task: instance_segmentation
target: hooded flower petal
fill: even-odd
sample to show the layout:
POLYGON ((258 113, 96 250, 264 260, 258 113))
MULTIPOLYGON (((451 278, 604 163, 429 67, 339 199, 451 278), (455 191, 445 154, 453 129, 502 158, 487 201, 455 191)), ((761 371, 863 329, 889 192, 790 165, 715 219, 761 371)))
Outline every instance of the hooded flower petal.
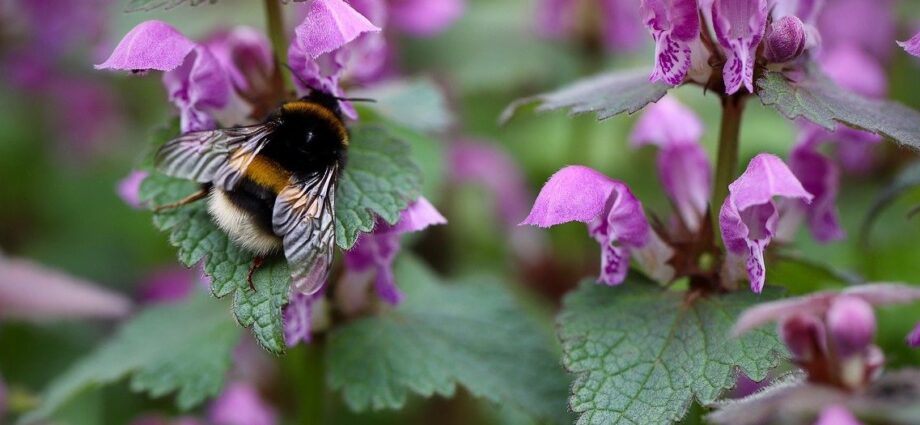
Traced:
POLYGON ((590 223, 596 219, 604 212, 607 201, 615 187, 619 183, 588 167, 582 166, 568 166, 555 173, 542 188, 528 216, 521 224, 542 227, 548 227, 572 221, 579 221, 585 223, 590 223))
POLYGON ((92 283, 82 280, 25 260, 0 258, 0 318, 10 318, 42 320, 77 317, 102 318, 119 318, 129 313, 132 307, 131 302, 123 296, 92 283))
POLYGON ((753 292, 760 293, 765 281, 765 268, 763 253, 775 233, 779 216, 772 198, 779 197, 804 200, 810 202, 813 197, 802 186, 789 169, 778 157, 768 154, 760 154, 752 160, 743 174, 729 186, 729 195, 722 206, 719 219, 723 240, 727 249, 746 258, 746 267, 753 292))
POLYGON ((662 81, 675 86, 681 84, 691 67, 692 47, 693 42, 699 38, 700 24, 697 0, 641 0, 640 5, 640 13, 656 44, 656 61, 655 67, 650 77, 650 81, 662 81))
POLYGON ((432 225, 445 224, 446 220, 425 197, 420 197, 402 212, 399 220, 394 226, 378 221, 378 226, 373 233, 363 234, 352 249, 346 253, 345 262, 346 268, 352 271, 361 272, 373 267, 376 271, 375 288, 380 298, 391 304, 397 304, 402 301, 403 296, 396 285, 392 270, 393 263, 400 249, 401 234, 420 231, 432 225))
POLYGON ((667 263, 674 251, 662 241, 651 229, 639 201, 622 182, 612 180, 592 169, 582 166, 569 166, 554 174, 544 186, 536 200, 530 214, 522 223, 542 227, 547 227, 571 221, 579 221, 587 224, 590 235, 602 245, 602 263, 599 281, 609 285, 617 285, 625 279, 630 259, 633 254, 649 275, 660 280, 667 280, 673 277, 673 270, 667 263))
POLYGON ((698 142, 703 132, 703 126, 698 117, 690 110, 671 97, 666 97, 649 107, 639 120, 633 131, 631 139, 633 146, 653 144, 661 148, 657 158, 657 169, 659 178, 682 220, 689 230, 696 231, 707 210, 712 184, 711 167, 707 156, 698 142))
POLYGON ((109 58, 102 63, 94 66, 98 69, 107 69, 131 71, 148 70, 170 71, 182 65, 186 58, 197 45, 188 39, 167 23, 155 20, 143 22, 130 31, 119 43, 109 58))
POLYGON ((662 148, 672 145, 685 144, 698 144, 704 130, 702 122, 694 112, 682 104, 672 96, 666 96, 657 102, 648 106, 642 114, 633 130, 631 137, 631 143, 635 148, 651 144, 662 148))
POLYGON ((417 36, 428 37, 438 34, 447 28, 463 15, 465 7, 465 0, 394 0, 389 3, 389 12, 392 25, 405 33, 417 36))
POLYGON ((256 388, 246 382, 233 382, 226 387, 223 392, 211 405, 209 409, 209 423, 216 425, 274 425, 278 423, 276 412, 261 397, 256 388))
POLYGON ((828 329, 836 346, 836 353, 841 356, 848 357, 854 354, 861 353, 872 343, 876 330, 876 319, 871 305, 860 297, 844 295, 836 298, 827 312, 827 321, 828 329))
POLYGON ((918 323, 911 333, 907 336, 907 342, 909 346, 916 348, 920 347, 920 321, 918 323))
POLYGON ((714 0, 712 6, 712 17, 714 29, 719 42, 726 49, 726 62, 723 68, 723 78, 727 94, 732 94, 738 91, 742 85, 750 92, 754 93, 753 82, 753 75, 756 49, 764 33, 768 12, 767 8, 768 4, 767 0, 714 0))
POLYGON ((823 70, 835 83, 844 88, 865 96, 876 98, 883 98, 887 92, 887 73, 877 60, 856 47, 848 45, 842 45, 829 50, 821 57, 820 62, 823 70))
POLYGON ((908 40, 904 42, 898 41, 897 44, 903 48, 908 53, 914 56, 920 57, 920 33, 918 33, 908 40))
POLYGON ((813 315, 805 313, 798 313, 786 317, 780 321, 778 328, 778 334, 796 360, 805 361, 809 361, 814 358, 823 356, 828 352, 826 341, 826 331, 824 323, 817 317, 813 315))
POLYGON ((814 200, 810 204, 800 200, 792 201, 797 207, 805 210, 810 230, 817 241, 822 242, 829 242, 845 238, 845 231, 840 227, 836 203, 837 193, 840 181, 839 171, 836 165, 810 145, 800 145, 794 149, 790 157, 790 168, 807 192, 814 196, 814 200))
POLYGON ((295 28, 295 35, 296 43, 304 49, 304 53, 311 59, 316 59, 321 55, 335 51, 356 38, 362 33, 376 31, 380 31, 380 29, 342 0, 315 0, 310 2, 306 17, 302 23, 295 28))
POLYGON ((139 193, 141 184, 148 175, 146 171, 133 170, 130 174, 118 182, 116 189, 118 195, 125 203, 133 208, 137 209, 141 207, 139 193))
POLYGON ((896 38, 895 0, 832 0, 825 2, 817 22, 823 45, 830 49, 842 46, 852 46, 872 56, 878 61, 887 62, 896 46, 892 41, 896 38))
POLYGON ((202 46, 197 46, 192 57, 179 67, 163 74, 163 83, 167 90, 170 100, 180 109, 180 126, 183 132, 215 129, 216 122, 213 116, 213 111, 226 106, 230 98, 231 85, 227 75, 218 61, 208 49, 202 46))
POLYGON ((227 75, 230 82, 236 91, 245 95, 253 95, 269 88, 274 70, 274 63, 271 48, 269 41, 262 32, 249 27, 242 26, 220 32, 209 38, 204 44, 227 75))

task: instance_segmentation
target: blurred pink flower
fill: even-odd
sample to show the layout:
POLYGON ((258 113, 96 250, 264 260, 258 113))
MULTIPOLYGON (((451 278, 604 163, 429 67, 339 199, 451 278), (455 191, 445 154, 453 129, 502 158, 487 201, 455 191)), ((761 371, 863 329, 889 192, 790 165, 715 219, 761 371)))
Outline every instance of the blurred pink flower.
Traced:
POLYGON ((920 321, 918 323, 909 335, 908 334, 907 341, 908 345, 914 348, 920 348, 920 321))
POLYGON ((897 44, 903 48, 908 53, 914 56, 920 57, 920 33, 916 33, 913 37, 906 41, 902 42, 898 41, 897 44))
POLYGON ((103 288, 95 284, 40 265, 26 260, 0 257, 0 318, 34 320, 45 320, 71 318, 119 318, 128 314, 132 308, 130 300, 122 295, 103 288))
POLYGON ((116 192, 118 195, 125 203, 133 208, 138 209, 142 207, 139 193, 141 184, 148 175, 149 173, 145 171, 133 170, 126 177, 119 181, 116 187, 116 192))
POLYGON ((465 8, 465 0, 388 0, 390 21, 393 27, 407 34, 422 37, 430 37, 438 34, 446 29, 462 16, 465 8))
POLYGON ((274 425, 278 423, 276 411, 262 399, 256 388, 245 382, 232 382, 224 388, 223 393, 210 405, 208 416, 210 425, 274 425))
POLYGON ((505 223, 510 226, 516 225, 526 214, 529 200, 528 189, 522 171, 511 157, 496 144, 473 140, 465 140, 450 145, 447 154, 450 180, 459 184, 480 184, 486 187, 495 198, 496 214, 505 223))
POLYGON ((857 48, 881 62, 887 62, 895 46, 892 42, 896 38, 895 0, 833 0, 824 2, 824 6, 818 18, 818 27, 824 48, 829 51, 841 46, 849 46, 857 48))
POLYGON ((818 418, 814 425, 862 425, 862 423, 857 420, 849 410, 842 406, 837 405, 833 405, 824 408, 820 413, 818 418))
POLYGON ((156 270, 147 277, 142 283, 138 292, 140 300, 145 303, 172 302, 182 300, 192 293, 196 286, 197 274, 195 270, 177 266, 173 266, 156 270))
MULTIPOLYGON (((642 19, 640 17, 639 6, 635 0, 601 0, 596 3, 597 9, 592 16, 599 16, 602 41, 607 50, 614 52, 634 51, 642 45, 643 39, 642 19)), ((581 18, 589 15, 582 8, 594 6, 594 3, 581 0, 539 0, 537 4, 537 32, 541 35, 548 38, 559 39, 573 36, 579 31, 579 27, 590 25, 586 22, 580 22, 581 18)))

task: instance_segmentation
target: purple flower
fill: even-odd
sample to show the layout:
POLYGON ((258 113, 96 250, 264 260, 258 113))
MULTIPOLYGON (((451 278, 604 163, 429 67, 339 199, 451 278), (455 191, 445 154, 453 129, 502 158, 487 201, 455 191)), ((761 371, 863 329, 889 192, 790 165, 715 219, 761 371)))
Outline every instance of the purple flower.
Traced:
POLYGON ((871 343, 876 331, 876 322, 874 313, 870 304, 859 297, 851 296, 840 296, 834 300, 827 312, 827 318, 828 330, 836 346, 836 353, 841 356, 847 357, 865 350, 871 343))
POLYGON ((649 275, 660 281, 670 281, 674 275, 674 269, 666 263, 673 255, 673 250, 651 229, 639 201, 624 183, 610 179, 591 168, 580 166, 570 166, 562 169, 552 176, 541 190, 529 215, 521 224, 548 227, 572 221, 587 223, 590 235, 600 244, 602 248, 600 282, 609 285, 618 285, 626 278, 630 260, 633 255, 649 275))
MULTIPOLYGON (((635 0, 599 0, 596 5, 598 10, 592 12, 600 15, 601 37, 602 41, 607 50, 614 52, 633 51, 641 46, 642 38, 641 20, 638 7, 635 0)), ((581 0, 539 0, 537 7, 537 32, 544 37, 555 39, 574 36, 578 34, 580 24, 579 20, 586 15, 582 9, 595 5, 581 0)))
POLYGON ((828 49, 834 49, 843 46, 850 46, 858 49, 865 53, 873 56, 876 60, 884 62, 888 60, 895 46, 892 42, 896 36, 896 29, 894 0, 834 0, 825 2, 817 22, 823 45, 828 49))
POLYGON ((501 220, 509 225, 517 224, 527 211, 528 196, 528 188, 522 172, 513 159, 496 144, 470 140, 451 144, 447 153, 450 179, 454 182, 460 184, 472 183, 484 185, 495 196, 496 214, 501 220))
POLYGON ((911 38, 907 41, 903 42, 899 41, 896 43, 903 48, 908 53, 914 56, 920 57, 920 33, 917 33, 911 38))
POLYGON ((779 214, 773 198, 799 199, 808 202, 814 197, 805 190, 790 170, 778 157, 768 154, 758 154, 749 164, 745 172, 729 186, 729 194, 721 208, 719 219, 723 240, 728 251, 728 255, 743 259, 752 289, 755 293, 760 293, 765 282, 765 266, 763 257, 764 251, 775 234, 779 214))
POLYGON ((277 415, 273 408, 261 398, 256 388, 246 382, 233 382, 228 385, 220 396, 210 405, 208 417, 210 425, 273 425, 278 423, 277 415))
POLYGON ((663 81, 671 85, 678 85, 682 83, 690 70, 693 57, 692 50, 702 48, 699 40, 701 27, 698 8, 696 0, 640 0, 640 13, 655 42, 655 53, 656 61, 654 69, 650 77, 650 81, 663 81))
POLYGON ((153 271, 142 283, 139 292, 139 297, 142 302, 150 303, 169 302, 173 302, 181 300, 187 297, 195 287, 196 273, 189 269, 182 267, 171 267, 153 271))
POLYGON ((806 44, 806 31, 804 23, 797 16, 784 16, 771 24, 767 29, 764 44, 764 54, 766 59, 772 63, 779 63, 788 62, 798 57, 804 52, 806 44))
POLYGON ((838 85, 855 93, 872 98, 881 98, 885 96, 887 91, 887 81, 886 72, 877 60, 858 48, 848 45, 843 45, 826 50, 819 61, 824 72, 838 85))
POLYGON ((132 303, 124 296, 106 289, 98 285, 25 260, 0 257, 0 318, 10 318, 38 320, 46 320, 64 318, 120 318, 131 312, 132 303))
POLYGON ((372 233, 362 234, 352 249, 346 253, 345 260, 346 270, 353 272, 361 272, 373 269, 376 273, 375 288, 378 296, 385 301, 394 305, 400 303, 404 296, 397 287, 392 270, 393 263, 400 249, 401 234, 420 231, 432 225, 443 224, 447 221, 424 197, 420 197, 402 212, 398 222, 394 226, 378 220, 377 226, 372 233))
POLYGON ((313 328, 313 319, 315 307, 323 298, 325 294, 325 289, 315 294, 307 295, 297 291, 292 291, 290 297, 289 302, 285 307, 283 313, 283 319, 285 339, 285 343, 291 348, 301 342, 307 343, 311 340, 313 328))
POLYGON ((815 315, 804 313, 796 313, 783 318, 779 321, 778 333, 794 358, 803 362, 809 362, 826 355, 828 351, 826 340, 826 330, 823 322, 815 315))
MULTIPOLYGON (((295 36, 288 51, 288 60, 297 77, 298 85, 302 90, 320 89, 339 97, 344 97, 340 83, 349 61, 349 50, 342 48, 363 34, 379 32, 379 28, 342 0, 317 0, 310 3, 306 16, 302 23, 295 28, 295 36)), ((357 119, 357 113, 349 102, 341 102, 343 113, 350 118, 357 119)), ((367 57, 370 52, 359 52, 359 57, 367 57)), ((376 46, 378 52, 383 46, 376 46)))
POLYGON ((35 49, 45 55, 60 55, 80 44, 98 42, 104 34, 105 24, 110 12, 110 8, 115 2, 111 0, 88 0, 81 2, 63 2, 55 0, 18 0, 13 2, 12 9, 19 12, 19 16, 11 16, 7 23, 24 22, 26 35, 29 44, 35 49))
POLYGON ((845 237, 845 232, 840 226, 836 204, 836 200, 840 178, 837 166, 818 151, 815 143, 801 143, 794 148, 790 157, 790 168, 799 180, 806 191, 815 197, 811 203, 800 200, 789 201, 792 208, 799 209, 805 212, 808 224, 814 238, 820 242, 827 242, 839 240, 845 237))
POLYGON ((141 208, 141 204, 139 194, 140 187, 143 181, 149 174, 145 171, 133 170, 130 174, 118 182, 116 189, 116 193, 125 203, 133 208, 137 209, 141 208))
POLYGON ((920 323, 919 321, 915 328, 910 333, 907 338, 907 342, 909 346, 916 348, 920 347, 920 323))
POLYGON ((230 97, 230 82, 225 71, 221 68, 220 64, 206 46, 190 41, 171 26, 161 21, 147 21, 138 25, 125 36, 107 60, 95 67, 99 69, 125 70, 134 72, 152 70, 165 71, 163 81, 170 99, 180 110, 181 127, 183 132, 210 129, 217 125, 213 117, 214 111, 227 105, 230 97))
POLYGON ((753 74, 756 50, 764 33, 768 12, 767 8, 768 4, 767 0, 714 0, 712 7, 712 17, 713 25, 718 41, 725 50, 726 56, 726 62, 723 68, 723 78, 727 94, 732 94, 738 91, 742 85, 753 94, 753 74))
POLYGON ((862 423, 858 421, 848 409, 840 405, 833 405, 824 408, 820 413, 818 418, 814 425, 862 425, 862 423))
POLYGON ((388 2, 390 18, 393 26, 401 31, 414 36, 428 37, 433 36, 443 31, 461 17, 465 8, 465 0, 391 0, 388 2))
POLYGON ((699 143, 703 133, 703 124, 691 109, 685 107, 672 97, 668 96, 647 108, 638 121, 631 137, 632 145, 636 147, 652 144, 660 148, 657 160, 657 169, 659 178, 666 192, 674 204, 677 212, 687 229, 696 232, 706 214, 712 187, 712 174, 710 162, 699 143))

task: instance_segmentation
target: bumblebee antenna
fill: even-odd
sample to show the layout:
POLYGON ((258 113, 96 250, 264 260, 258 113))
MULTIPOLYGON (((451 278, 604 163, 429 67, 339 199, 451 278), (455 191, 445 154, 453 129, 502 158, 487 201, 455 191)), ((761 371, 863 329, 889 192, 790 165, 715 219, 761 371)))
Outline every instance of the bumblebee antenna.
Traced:
POLYGON ((310 88, 311 91, 316 90, 313 86, 309 84, 298 75, 288 63, 284 62, 285 63, 280 63, 286 68, 287 68, 291 75, 295 77, 303 86, 310 88))
POLYGON ((370 98, 362 98, 358 97, 354 98, 336 97, 333 97, 336 99, 341 101, 360 102, 376 103, 377 101, 376 99, 370 98))

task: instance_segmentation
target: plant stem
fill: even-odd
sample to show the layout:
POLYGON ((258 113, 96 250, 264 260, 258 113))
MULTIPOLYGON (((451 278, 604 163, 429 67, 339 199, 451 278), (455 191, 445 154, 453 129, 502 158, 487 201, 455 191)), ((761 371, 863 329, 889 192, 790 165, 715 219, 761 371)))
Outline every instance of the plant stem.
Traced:
POLYGON ((739 141, 741 118, 744 108, 745 96, 741 95, 723 96, 722 100, 723 112, 721 121, 716 170, 710 212, 716 243, 721 244, 721 239, 718 235, 719 223, 719 211, 728 193, 728 186, 734 178, 738 167, 739 141))
POLYGON ((309 419, 303 423, 306 425, 320 425, 326 423, 326 410, 327 394, 325 386, 325 360, 323 355, 324 347, 324 338, 320 337, 311 342, 306 348, 304 378, 306 384, 300 396, 305 415, 309 419))
POLYGON ((275 79, 282 82, 283 89, 286 94, 293 92, 293 84, 290 75, 282 70, 281 64, 285 63, 287 56, 287 40, 281 8, 281 2, 278 0, 264 0, 266 17, 269 37, 271 42, 274 54, 274 65, 275 79))

